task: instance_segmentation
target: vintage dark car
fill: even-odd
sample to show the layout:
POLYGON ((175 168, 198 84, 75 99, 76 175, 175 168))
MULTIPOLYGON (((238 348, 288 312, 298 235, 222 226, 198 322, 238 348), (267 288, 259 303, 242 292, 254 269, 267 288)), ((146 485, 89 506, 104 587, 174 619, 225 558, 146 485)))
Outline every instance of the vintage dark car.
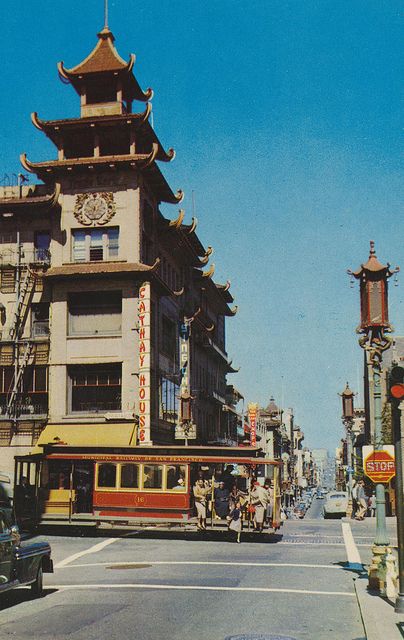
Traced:
POLYGON ((33 597, 41 597, 43 589, 43 573, 53 573, 53 568, 50 545, 46 542, 28 543, 22 542, 17 525, 12 520, 9 513, 4 509, 0 509, 0 594, 4 592, 19 586, 31 585, 33 597))

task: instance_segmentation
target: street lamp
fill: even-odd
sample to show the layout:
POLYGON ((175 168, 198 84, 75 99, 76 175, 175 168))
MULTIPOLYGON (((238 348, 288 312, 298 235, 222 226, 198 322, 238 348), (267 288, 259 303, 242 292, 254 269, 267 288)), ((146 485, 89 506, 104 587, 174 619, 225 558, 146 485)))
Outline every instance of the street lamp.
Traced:
POLYGON ((346 515, 349 519, 352 515, 352 483, 353 463, 352 448, 353 450, 352 432, 354 417, 354 393, 349 387, 348 381, 346 387, 340 395, 342 399, 342 417, 343 423, 346 429, 347 439, 347 462, 348 484, 348 501, 346 515))
MULTIPOLYGON (((373 241, 371 241, 369 260, 354 272, 348 270, 349 274, 360 282, 361 320, 356 333, 363 334, 359 341, 360 346, 365 349, 368 355, 367 361, 371 367, 373 384, 371 391, 373 410, 373 428, 374 447, 376 451, 383 450, 382 418, 381 376, 382 368, 382 353, 391 346, 392 339, 385 334, 392 331, 388 316, 388 279, 400 269, 391 270, 389 264, 383 265, 377 259, 373 241)), ((392 550, 388 547, 390 543, 386 527, 385 485, 379 482, 376 486, 376 534, 372 550, 373 556, 371 565, 369 569, 369 587, 380 590, 379 567, 382 558, 392 550)))

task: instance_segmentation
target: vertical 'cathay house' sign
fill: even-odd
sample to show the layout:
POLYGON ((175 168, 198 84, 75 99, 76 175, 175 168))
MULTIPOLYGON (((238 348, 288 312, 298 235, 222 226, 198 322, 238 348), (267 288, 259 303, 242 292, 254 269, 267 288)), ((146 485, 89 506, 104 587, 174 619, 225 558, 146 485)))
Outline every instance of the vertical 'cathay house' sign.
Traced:
POLYGON ((146 282, 139 289, 138 313, 139 323, 139 405, 138 409, 139 419, 139 444, 144 445, 151 443, 151 432, 150 434, 151 420, 150 394, 151 386, 151 290, 150 283, 146 282))

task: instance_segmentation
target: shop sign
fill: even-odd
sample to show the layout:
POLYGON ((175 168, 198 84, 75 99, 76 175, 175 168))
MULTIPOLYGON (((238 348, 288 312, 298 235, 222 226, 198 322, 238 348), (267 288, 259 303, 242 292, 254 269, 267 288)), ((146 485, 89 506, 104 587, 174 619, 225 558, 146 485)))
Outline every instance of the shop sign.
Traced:
MULTIPOLYGON (((180 399, 190 396, 190 326, 189 321, 185 321, 180 325, 179 336, 181 383, 180 381, 180 399)), ((184 420, 184 416, 182 414, 182 404, 180 400, 179 406, 177 423, 175 427, 175 439, 185 440, 197 438, 196 429, 196 425, 190 420, 184 420)))
POLYGON ((250 427, 250 442, 251 446, 256 446, 256 441, 257 443, 256 436, 257 417, 258 411, 258 403, 248 403, 248 412, 250 427))
POLYGON ((138 398, 139 432, 139 445, 151 445, 151 287, 149 281, 139 287, 138 311, 139 333, 139 381, 138 398))

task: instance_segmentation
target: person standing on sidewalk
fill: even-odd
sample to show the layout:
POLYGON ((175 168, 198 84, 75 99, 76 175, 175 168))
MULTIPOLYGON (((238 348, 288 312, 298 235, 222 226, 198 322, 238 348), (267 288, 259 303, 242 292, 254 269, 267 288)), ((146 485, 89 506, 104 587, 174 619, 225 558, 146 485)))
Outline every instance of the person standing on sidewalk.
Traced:
POLYGON ((367 509, 367 504, 365 491, 364 486, 364 482, 362 479, 358 484, 357 496, 358 508, 355 519, 360 520, 364 520, 367 509))
POLYGON ((371 517, 375 517, 376 507, 376 499, 375 492, 372 492, 372 494, 369 498, 368 502, 368 506, 369 512, 371 517))

